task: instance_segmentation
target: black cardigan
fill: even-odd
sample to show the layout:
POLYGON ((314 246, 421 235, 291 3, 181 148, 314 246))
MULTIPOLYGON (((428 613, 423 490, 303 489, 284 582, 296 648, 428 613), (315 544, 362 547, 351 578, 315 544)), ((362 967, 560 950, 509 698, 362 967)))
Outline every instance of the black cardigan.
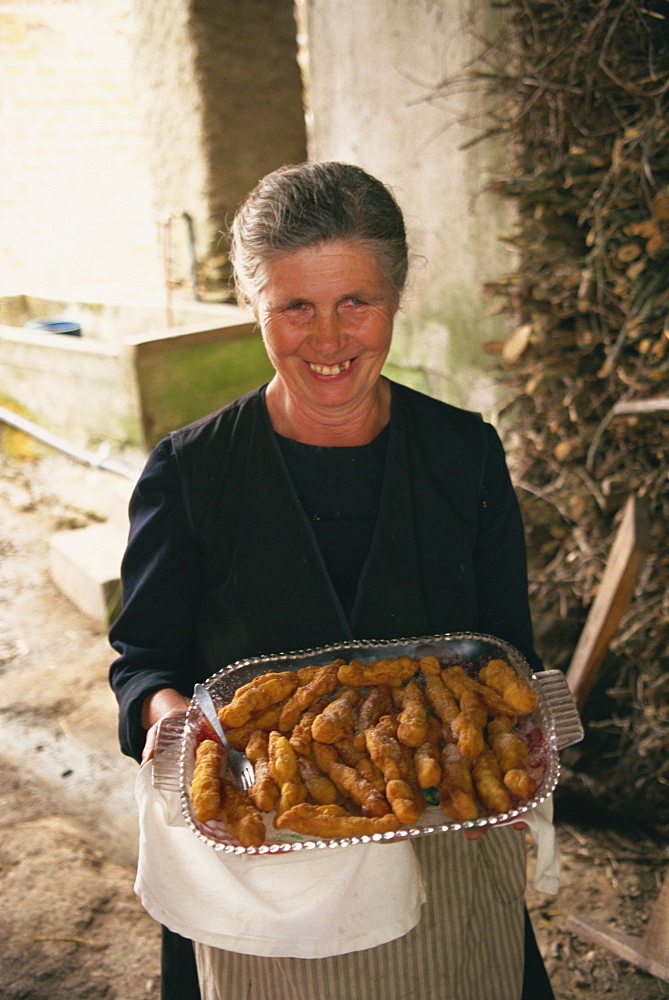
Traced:
POLYGON ((393 383, 390 435, 378 520, 351 612, 346 616, 330 579, 312 529, 295 492, 267 414, 263 386, 221 410, 175 433, 157 446, 139 480, 130 504, 131 530, 122 570, 124 607, 109 637, 120 657, 111 666, 110 679, 120 705, 120 736, 122 751, 140 760, 145 735, 139 721, 143 699, 158 688, 173 687, 189 696, 195 683, 236 659, 357 639, 391 639, 472 630, 495 635, 517 646, 537 669, 527 598, 524 534, 498 434, 478 416, 393 383))

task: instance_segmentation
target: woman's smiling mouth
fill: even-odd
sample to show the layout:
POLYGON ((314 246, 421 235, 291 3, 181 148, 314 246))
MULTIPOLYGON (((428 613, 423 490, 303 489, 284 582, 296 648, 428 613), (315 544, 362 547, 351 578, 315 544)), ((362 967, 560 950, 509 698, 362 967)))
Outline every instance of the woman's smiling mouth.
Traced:
POLYGON ((317 374, 325 376, 332 376, 337 375, 349 368, 351 364, 351 360, 347 360, 335 365, 331 365, 331 366, 307 362, 311 370, 317 374))

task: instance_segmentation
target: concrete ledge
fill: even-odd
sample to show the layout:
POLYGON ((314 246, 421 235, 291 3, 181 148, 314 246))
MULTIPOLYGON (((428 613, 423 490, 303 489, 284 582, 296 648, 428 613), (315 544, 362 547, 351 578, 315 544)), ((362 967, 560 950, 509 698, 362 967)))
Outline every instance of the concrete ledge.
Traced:
POLYGON ((106 629, 117 614, 120 604, 120 566, 127 539, 127 531, 115 523, 110 522, 56 533, 51 537, 49 557, 51 577, 56 585, 80 610, 106 629))

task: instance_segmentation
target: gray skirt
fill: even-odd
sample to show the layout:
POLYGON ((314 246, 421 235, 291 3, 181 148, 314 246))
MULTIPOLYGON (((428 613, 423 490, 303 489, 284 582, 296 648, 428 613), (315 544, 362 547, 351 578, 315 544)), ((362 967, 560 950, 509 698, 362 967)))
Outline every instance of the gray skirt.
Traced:
POLYGON ((202 1000, 491 1000, 518 1000, 521 993, 523 969, 525 862, 525 835, 509 828, 491 829, 478 841, 468 841, 461 832, 418 838, 413 845, 421 865, 427 896, 418 925, 401 938, 371 949, 319 959, 269 958, 230 952, 194 943, 202 1000))

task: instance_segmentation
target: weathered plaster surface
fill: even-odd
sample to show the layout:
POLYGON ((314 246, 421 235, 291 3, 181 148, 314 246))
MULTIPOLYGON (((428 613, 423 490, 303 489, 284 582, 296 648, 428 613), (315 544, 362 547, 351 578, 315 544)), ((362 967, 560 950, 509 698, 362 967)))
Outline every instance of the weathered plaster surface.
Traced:
POLYGON ((502 148, 481 142, 466 151, 461 148, 484 128, 482 100, 469 85, 454 85, 446 96, 436 96, 441 82, 462 74, 481 46, 473 32, 488 33, 496 28, 491 5, 481 0, 465 4, 456 0, 368 0, 355 6, 355 15, 346 0, 303 0, 309 37, 310 158, 357 162, 389 184, 405 212, 411 246, 417 258, 397 328, 393 359, 415 373, 418 368, 431 392, 455 402, 480 407, 489 405, 495 395, 481 343, 501 336, 500 322, 486 317, 481 284, 505 272, 510 260, 497 235, 509 227, 508 206, 482 189, 504 162, 502 148))

